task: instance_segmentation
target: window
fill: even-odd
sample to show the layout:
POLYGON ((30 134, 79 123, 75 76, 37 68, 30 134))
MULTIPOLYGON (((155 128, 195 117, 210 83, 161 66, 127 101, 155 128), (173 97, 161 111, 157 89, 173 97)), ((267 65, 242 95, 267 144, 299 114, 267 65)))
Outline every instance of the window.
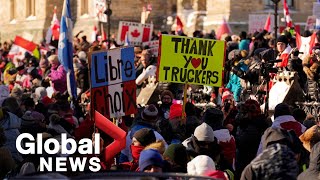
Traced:
POLYGON ((27 0, 26 3, 26 17, 34 16, 36 15, 35 12, 35 0, 27 0))
POLYGON ((81 14, 81 15, 88 14, 89 14, 88 9, 88 0, 81 0, 81 12, 80 10, 81 14))
POLYGON ((10 3, 10 21, 14 19, 15 19, 16 14, 15 13, 15 0, 11 0, 10 3))
MULTIPOLYGON (((264 4, 265 7, 269 7, 269 8, 274 6, 274 4, 272 0, 263 0, 264 4)), ((287 3, 289 8, 293 8, 294 6, 294 0, 287 0, 287 3)), ((280 4, 278 5, 283 4, 283 0, 281 0, 279 3, 280 4)))

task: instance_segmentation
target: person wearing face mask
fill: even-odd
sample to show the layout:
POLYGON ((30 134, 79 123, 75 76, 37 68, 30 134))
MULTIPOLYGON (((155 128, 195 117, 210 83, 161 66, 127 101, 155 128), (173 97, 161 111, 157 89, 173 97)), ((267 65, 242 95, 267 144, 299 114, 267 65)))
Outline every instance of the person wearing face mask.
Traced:
POLYGON ((66 75, 66 71, 65 71, 63 66, 60 63, 57 55, 51 55, 48 59, 51 66, 51 71, 48 75, 46 79, 47 81, 51 81, 52 87, 53 87, 55 91, 59 91, 60 93, 64 93, 67 89, 66 75))
POLYGON ((122 169, 126 170, 135 171, 136 171, 139 165, 139 162, 140 154, 145 148, 147 146, 152 143, 156 141, 156 138, 153 130, 148 128, 142 128, 134 133, 130 147, 133 160, 129 162, 125 162, 120 165, 122 169))

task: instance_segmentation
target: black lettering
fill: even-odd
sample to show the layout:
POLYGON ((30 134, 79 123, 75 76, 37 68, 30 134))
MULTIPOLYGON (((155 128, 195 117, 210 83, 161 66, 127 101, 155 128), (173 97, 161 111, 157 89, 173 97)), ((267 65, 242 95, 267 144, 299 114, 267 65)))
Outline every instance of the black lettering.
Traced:
POLYGON ((107 111, 109 116, 110 114, 110 112, 108 108, 109 107, 108 104, 110 104, 111 112, 114 113, 114 109, 112 105, 112 96, 111 95, 106 93, 106 91, 104 92, 105 94, 105 99, 106 107, 108 110, 107 111))
POLYGON ((177 37, 171 39, 172 42, 175 42, 175 50, 174 50, 176 54, 178 50, 178 43, 181 42, 181 38, 175 38, 177 37))
POLYGON ((208 62, 208 58, 204 58, 203 56, 201 63, 202 61, 201 65, 202 64, 201 68, 202 66, 202 69, 206 69, 208 62))
POLYGON ((115 92, 114 95, 113 103, 114 109, 116 113, 121 111, 121 97, 119 92, 115 92), (118 108, 117 104, 117 100, 118 101, 120 105, 119 106, 118 108))
POLYGON ((217 41, 209 41, 208 49, 207 50, 207 54, 208 52, 207 56, 213 56, 213 51, 212 53, 213 50, 212 49, 214 46, 216 42, 217 41))
POLYGON ((184 69, 182 68, 180 68, 180 80, 181 82, 185 82, 187 77, 186 78, 187 74, 187 69, 182 70, 184 69))
POLYGON ((118 68, 117 66, 118 74, 119 79, 121 79, 121 68, 123 64, 123 61, 118 59, 117 62, 117 64, 118 68))
POLYGON ((163 70, 165 70, 165 80, 167 80, 167 79, 168 75, 167 77, 168 73, 168 70, 170 70, 170 67, 165 66, 164 68, 163 66, 163 70))
POLYGON ((207 77, 206 84, 210 84, 210 80, 212 73, 211 71, 207 71, 207 77))
POLYGON ((194 70, 193 69, 189 69, 188 72, 188 82, 193 82, 194 81, 194 77, 191 78, 190 73, 191 72, 192 72, 192 76, 194 76, 194 70))
POLYGON ((190 58, 188 60, 186 55, 183 56, 186 61, 186 63, 184 67, 185 68, 189 67, 188 66, 188 65, 192 59, 192 56, 188 57, 190 58))
POLYGON ((97 56, 94 57, 94 61, 95 75, 95 79, 96 83, 101 83, 105 82, 105 79, 102 78, 102 79, 99 78, 98 71, 98 67, 97 60, 98 62, 97 56))
POLYGON ((126 78, 127 77, 131 77, 133 73, 133 66, 131 62, 130 61, 126 61, 124 70, 126 78))
POLYGON ((197 47, 196 42, 198 41, 194 40, 189 52, 189 54, 197 54, 197 47))
POLYGON ((210 80, 212 81, 210 82, 214 84, 217 83, 219 79, 218 78, 219 73, 217 71, 213 71, 212 75, 213 75, 214 80, 210 80))
POLYGON ((117 73, 117 68, 112 65, 112 59, 111 58, 113 57, 109 56, 109 66, 110 80, 113 81, 117 79, 118 78, 117 73), (115 78, 114 76, 115 74, 115 78))
POLYGON ((206 71, 203 71, 201 81, 202 84, 205 84, 206 75, 206 71))
POLYGON ((172 77, 171 81, 178 81, 178 79, 177 75, 179 72, 179 68, 177 67, 172 67, 172 76, 170 77, 172 77))
POLYGON ((199 40, 199 55, 206 55, 207 46, 207 42, 209 41, 203 40, 199 40))
MULTIPOLYGON (((103 107, 100 109, 98 109, 98 105, 96 99, 97 99, 101 98, 102 94, 102 91, 100 90, 95 90, 93 95, 93 99, 95 100, 93 105, 94 109, 95 109, 102 114, 104 114, 105 116, 106 113, 104 108, 103 107)), ((106 106, 105 107, 106 109, 106 106)))
POLYGON ((125 98, 124 85, 122 82, 121 87, 123 90, 121 94, 122 96, 122 104, 123 108, 122 106, 124 112, 126 109, 125 103, 126 105, 125 98))
POLYGON ((190 39, 182 39, 181 53, 188 53, 189 46, 190 42, 190 39))
POLYGON ((126 88, 125 92, 128 97, 128 103, 127 101, 126 111, 128 111, 130 109, 131 105, 131 103, 134 107, 135 109, 136 107, 136 103, 134 99, 135 95, 135 89, 133 88, 131 88, 131 94, 126 88))
POLYGON ((196 83, 200 83, 200 76, 202 72, 202 70, 196 70, 195 77, 195 81, 196 83))

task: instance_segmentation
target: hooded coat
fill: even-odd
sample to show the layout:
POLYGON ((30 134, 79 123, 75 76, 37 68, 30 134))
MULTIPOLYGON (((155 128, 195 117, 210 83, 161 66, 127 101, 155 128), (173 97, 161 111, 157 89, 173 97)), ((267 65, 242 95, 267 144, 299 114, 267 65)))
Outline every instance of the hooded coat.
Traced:
POLYGON ((300 180, 314 179, 312 180, 320 179, 320 142, 316 143, 318 144, 315 144, 311 151, 310 155, 310 159, 309 168, 305 171, 300 174, 297 179, 300 180))

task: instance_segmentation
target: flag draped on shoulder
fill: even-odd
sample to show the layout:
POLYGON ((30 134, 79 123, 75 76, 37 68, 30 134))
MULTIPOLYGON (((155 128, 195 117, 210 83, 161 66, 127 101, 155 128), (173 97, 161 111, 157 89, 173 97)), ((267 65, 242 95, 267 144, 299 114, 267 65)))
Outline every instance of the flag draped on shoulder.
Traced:
POLYGON ((69 95, 74 99, 77 99, 75 78, 73 64, 73 44, 72 46, 73 38, 73 33, 72 35, 73 25, 71 13, 70 0, 64 0, 63 10, 62 13, 60 27, 60 32, 58 48, 58 55, 60 63, 62 64, 64 68, 67 73, 67 87, 69 95))

